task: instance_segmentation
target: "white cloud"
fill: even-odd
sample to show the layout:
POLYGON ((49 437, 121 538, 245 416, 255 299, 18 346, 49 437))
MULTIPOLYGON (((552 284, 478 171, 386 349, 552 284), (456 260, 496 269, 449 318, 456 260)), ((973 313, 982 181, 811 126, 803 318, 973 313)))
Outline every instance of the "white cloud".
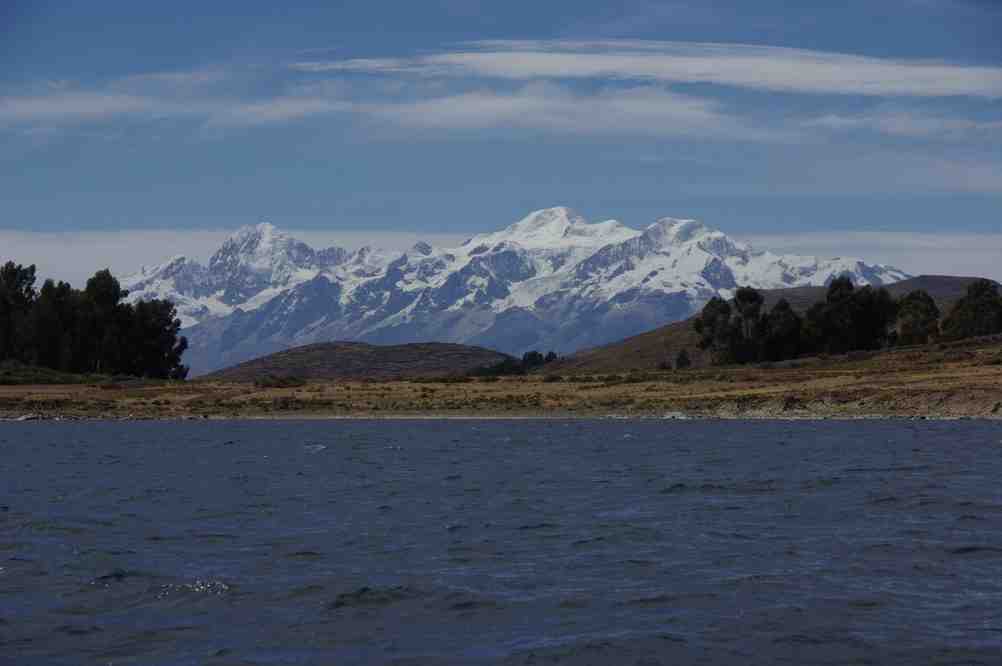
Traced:
POLYGON ((607 90, 580 95, 558 85, 537 83, 513 91, 501 92, 488 90, 447 95, 412 102, 371 105, 362 108, 376 116, 409 126, 439 129, 474 129, 504 127, 528 128, 570 133, 627 134, 716 137, 734 139, 776 139, 785 136, 779 132, 751 126, 725 113, 720 104, 712 100, 673 93, 653 86, 607 90))
POLYGON ((898 136, 913 137, 968 138, 971 134, 989 135, 1002 130, 1002 121, 981 121, 945 115, 932 115, 906 111, 851 115, 829 114, 804 122, 806 127, 820 127, 837 131, 859 129, 898 136))
POLYGON ((286 97, 278 97, 262 101, 221 106, 209 119, 209 125, 257 125, 289 122, 311 116, 336 112, 344 112, 353 110, 354 106, 348 103, 318 98, 286 97))
POLYGON ((89 122, 125 116, 135 116, 153 119, 180 117, 200 119, 211 125, 257 125, 289 122, 310 116, 352 110, 352 105, 333 99, 290 96, 278 96, 257 100, 228 99, 208 96, 193 98, 170 98, 99 92, 66 92, 50 95, 0 98, 0 124, 32 125, 89 122))
POLYGON ((883 263, 895 266, 915 275, 928 274, 986 277, 1002 281, 1002 233, 935 233, 845 231, 841 232, 811 232, 792 234, 768 234, 750 235, 742 238, 757 247, 778 252, 824 256, 840 256, 859 257, 870 263, 883 263))
POLYGON ((305 72, 345 71, 443 76, 474 76, 515 80, 550 79, 612 79, 674 83, 706 83, 782 92, 926 97, 961 96, 1002 99, 1002 67, 973 66, 937 61, 875 58, 848 54, 754 45, 670 42, 617 41, 597 42, 547 41, 534 42, 500 41, 475 43, 470 49, 405 59, 360 59, 337 61, 305 61, 292 66, 305 72))
POLYGON ((93 92, 60 92, 50 95, 0 98, 0 122, 55 122, 71 119, 99 119, 124 114, 149 113, 162 107, 156 100, 134 95, 93 92))

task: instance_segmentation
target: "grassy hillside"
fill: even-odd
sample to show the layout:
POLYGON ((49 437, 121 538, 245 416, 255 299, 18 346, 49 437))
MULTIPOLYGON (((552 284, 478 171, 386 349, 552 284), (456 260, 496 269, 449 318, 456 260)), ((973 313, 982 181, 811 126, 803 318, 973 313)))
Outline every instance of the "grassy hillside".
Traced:
POLYGON ((498 352, 479 347, 445 343, 419 343, 385 346, 356 342, 333 342, 314 344, 295 348, 245 362, 200 378, 206 381, 259 381, 268 377, 294 377, 309 380, 351 379, 358 380, 390 380, 461 375, 473 369, 497 363, 509 357, 498 352))
MULTIPOLYGON (((656 369, 665 359, 673 359, 680 349, 687 349, 696 367, 706 365, 709 359, 698 347, 699 337, 693 330, 691 318, 608 345, 579 352, 548 367, 546 372, 581 373, 605 373, 638 370, 648 371, 656 369)), ((978 278, 946 276, 920 276, 888 286, 888 290, 895 299, 917 289, 925 290, 936 302, 944 316, 958 299, 963 296, 969 284, 978 278)), ((797 288, 762 291, 768 309, 782 298, 786 299, 796 311, 803 313, 815 303, 824 300, 828 289, 824 287, 801 287, 797 288)))

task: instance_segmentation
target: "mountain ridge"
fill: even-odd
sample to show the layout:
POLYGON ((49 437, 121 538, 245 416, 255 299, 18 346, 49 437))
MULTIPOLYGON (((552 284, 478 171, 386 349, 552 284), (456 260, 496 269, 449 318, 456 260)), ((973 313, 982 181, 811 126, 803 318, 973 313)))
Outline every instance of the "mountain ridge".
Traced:
POLYGON ((474 235, 455 248, 439 248, 420 241, 404 252, 389 252, 367 247, 352 252, 336 246, 317 251, 268 223, 240 229, 213 254, 207 266, 181 257, 123 279, 132 299, 169 298, 176 302, 191 345, 186 360, 196 375, 289 347, 335 339, 387 344, 436 341, 480 345, 516 355, 531 348, 570 352, 620 339, 690 315, 714 295, 730 296, 738 285, 768 288, 824 285, 838 275, 849 274, 857 283, 883 285, 909 277, 897 268, 845 258, 826 259, 775 254, 743 244, 697 220, 665 217, 640 230, 613 220, 592 223, 565 206, 539 210, 498 231, 474 235))

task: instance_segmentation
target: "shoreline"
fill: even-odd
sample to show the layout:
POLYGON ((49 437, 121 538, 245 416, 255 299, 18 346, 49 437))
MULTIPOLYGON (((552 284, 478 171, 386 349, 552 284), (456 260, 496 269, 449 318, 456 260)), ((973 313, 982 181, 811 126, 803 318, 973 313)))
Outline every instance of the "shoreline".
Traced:
POLYGON ((207 423, 273 421, 277 422, 298 421, 536 421, 545 422, 568 421, 712 421, 727 422, 746 421, 831 422, 866 421, 917 421, 934 422, 973 421, 1002 422, 1002 415, 929 415, 879 414, 871 413, 828 415, 818 414, 793 415, 761 414, 756 413, 723 415, 705 414, 573 414, 487 414, 483 415, 435 413, 427 414, 263 414, 183 416, 137 416, 33 414, 0 417, 0 423, 110 423, 139 422, 151 423, 176 422, 207 423))
POLYGON ((186 382, 132 382, 92 384, 0 385, 0 420, 263 420, 320 420, 569 419, 736 420, 943 420, 976 419, 1002 420, 1002 341, 988 340, 960 348, 934 347, 800 362, 794 366, 739 366, 702 368, 679 371, 626 372, 603 374, 534 375, 484 379, 461 377, 383 381, 319 380, 288 387, 265 387, 250 383, 197 380, 186 382))

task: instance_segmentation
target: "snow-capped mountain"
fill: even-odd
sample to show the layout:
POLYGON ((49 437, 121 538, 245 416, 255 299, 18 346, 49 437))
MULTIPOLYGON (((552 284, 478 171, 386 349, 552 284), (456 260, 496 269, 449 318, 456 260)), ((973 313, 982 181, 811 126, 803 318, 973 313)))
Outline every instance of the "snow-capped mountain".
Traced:
POLYGON ((751 248, 695 220, 665 218, 640 231, 613 220, 592 224, 566 208, 539 210, 501 231, 474 236, 456 248, 436 248, 422 241, 405 252, 387 252, 366 247, 353 252, 335 247, 317 251, 267 224, 241 229, 214 254, 206 267, 181 256, 122 280, 132 299, 169 298, 176 302, 191 345, 186 359, 195 375, 292 346, 327 340, 355 340, 384 343, 433 340, 477 344, 516 354, 532 348, 567 352, 620 339, 690 315, 716 294, 729 297, 739 285, 765 289, 824 284, 846 273, 859 284, 883 285, 910 277, 896 268, 849 259, 779 255, 751 248))

